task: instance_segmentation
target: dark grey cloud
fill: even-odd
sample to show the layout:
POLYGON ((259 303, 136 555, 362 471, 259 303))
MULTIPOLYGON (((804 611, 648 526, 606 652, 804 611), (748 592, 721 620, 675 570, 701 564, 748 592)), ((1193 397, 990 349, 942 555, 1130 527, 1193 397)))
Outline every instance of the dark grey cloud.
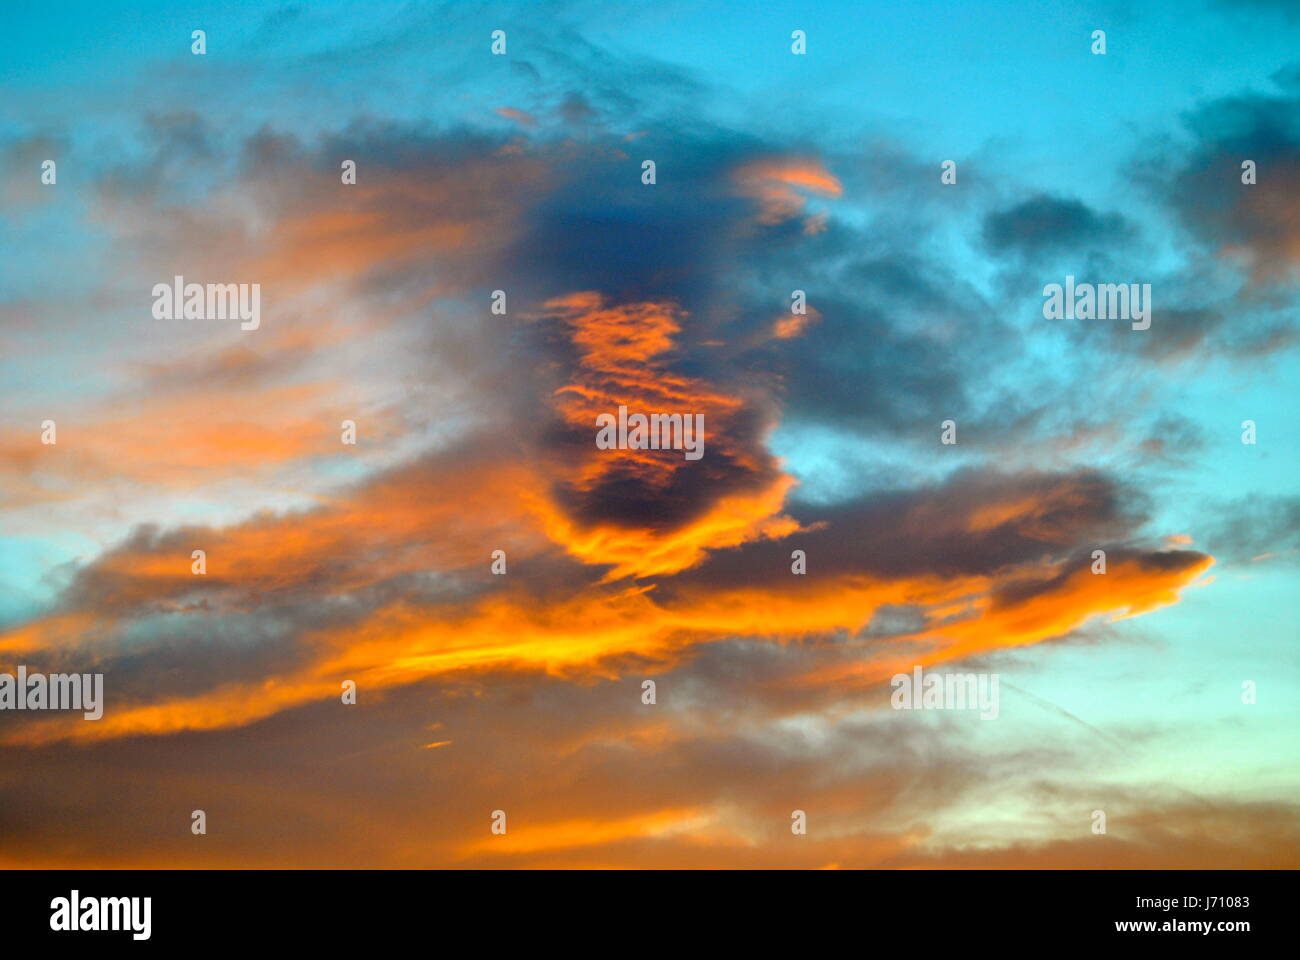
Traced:
POLYGON ((1056 253, 1092 246, 1112 247, 1126 243, 1134 235, 1136 228, 1126 217, 1117 213, 1100 213, 1077 199, 1042 194, 1037 194, 1010 207, 988 213, 984 218, 982 236, 987 246, 997 254, 1017 253, 1030 258, 1046 253, 1056 253))
MULTIPOLYGON (((1265 94, 1252 92, 1209 102, 1188 113, 1183 121, 1193 140, 1190 148, 1167 160, 1161 169, 1168 172, 1153 185, 1178 216, 1183 226, 1212 252, 1242 256, 1253 283, 1285 282, 1300 270, 1300 151, 1300 97, 1294 92, 1265 94), (1256 167, 1256 184, 1243 184, 1243 162, 1252 160, 1256 167)), ((1287 74, 1278 74, 1279 85, 1286 82, 1287 74)))
POLYGON ((1014 565, 1073 557, 1071 571, 1086 562, 1086 549, 1133 535, 1145 520, 1145 497, 1099 472, 1009 475, 992 471, 968 470, 954 472, 941 486, 877 493, 824 507, 800 504, 792 512, 807 531, 778 542, 760 542, 713 554, 700 566, 682 573, 661 588, 669 597, 680 586, 740 587, 789 580, 790 551, 796 547, 807 552, 809 567, 839 575, 861 573, 885 579, 932 575, 947 577, 990 575, 1014 565))
POLYGON ((1288 563, 1300 562, 1300 496, 1252 495, 1227 502, 1211 505, 1208 511, 1215 519, 1199 537, 1209 552, 1230 563, 1246 563, 1257 557, 1288 563))
POLYGON ((1175 465, 1187 465, 1194 455, 1202 451, 1206 444, 1205 431, 1191 419, 1175 413, 1167 412, 1159 415, 1152 424, 1146 436, 1140 443, 1141 454, 1157 461, 1175 465))

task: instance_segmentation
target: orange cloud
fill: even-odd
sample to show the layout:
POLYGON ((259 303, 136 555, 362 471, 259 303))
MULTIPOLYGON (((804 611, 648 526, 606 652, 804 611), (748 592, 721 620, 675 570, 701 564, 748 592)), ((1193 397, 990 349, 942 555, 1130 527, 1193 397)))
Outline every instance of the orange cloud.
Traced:
POLYGON ((866 659, 798 678, 793 685, 856 688, 881 683, 904 667, 953 660, 994 649, 1026 645, 1062 636, 1096 615, 1131 616, 1177 601, 1179 591, 1211 566, 1212 558, 1182 552, 1120 560, 1102 577, 1084 567, 1021 599, 998 599, 988 578, 907 578, 881 581, 863 577, 837 577, 780 588, 696 589, 662 605, 654 600, 652 587, 591 589, 545 605, 522 593, 489 594, 470 607, 444 611, 398 602, 375 613, 362 624, 309 635, 303 641, 316 652, 312 663, 297 672, 254 684, 233 685, 153 704, 119 707, 93 723, 53 720, 18 728, 6 742, 32 744, 67 738, 98 740, 122 735, 237 726, 313 700, 337 696, 342 679, 355 679, 359 688, 372 692, 454 672, 508 669, 562 674, 618 674, 620 657, 676 662, 695 645, 741 635, 782 639, 864 627, 882 605, 912 604, 927 607, 936 625, 896 640, 866 659))
POLYGON ((772 335, 777 339, 792 339, 803 334, 811 324, 821 319, 821 313, 815 307, 807 307, 807 314, 783 314, 778 316, 773 324, 772 335))
MULTIPOLYGON (((750 162, 735 170, 734 179, 741 193, 756 200, 759 205, 758 221, 765 225, 779 224, 802 214, 806 203, 805 193, 834 199, 843 193, 841 182, 814 159, 792 157, 787 158, 772 158, 750 162)), ((825 229, 824 220, 815 220, 805 226, 805 233, 815 233, 825 229)))
POLYGON ((531 854, 584 847, 600 846, 635 838, 655 838, 681 834, 691 834, 710 824, 712 818, 695 809, 669 809, 612 820, 577 819, 517 827, 507 822, 508 832, 468 844, 462 850, 467 855, 482 853, 511 854, 531 854))
POLYGON ((617 523, 581 523, 551 499, 535 496, 529 498, 549 537, 586 563, 615 565, 608 577, 643 576, 676 572, 700 562, 706 550, 727 548, 756 539, 786 536, 799 527, 792 519, 778 515, 794 479, 779 473, 764 452, 748 447, 735 437, 735 421, 745 408, 743 399, 720 392, 698 379, 673 373, 670 362, 686 316, 672 303, 642 303, 607 306, 599 293, 583 292, 550 301, 545 305, 564 325, 579 355, 570 382, 555 391, 556 409, 577 435, 588 434, 594 439, 588 455, 556 467, 562 485, 588 493, 604 485, 634 480, 646 498, 661 496, 673 484, 711 469, 704 461, 686 461, 680 450, 598 450, 593 447, 597 418, 625 406, 632 412, 703 415, 710 463, 725 456, 739 482, 720 475, 705 487, 710 499, 698 517, 681 526, 663 529, 617 523))
POLYGON ((881 660, 842 666, 798 679, 797 685, 852 684, 859 687, 880 683, 903 668, 951 661, 995 650, 1029 645, 1065 636, 1094 617, 1107 616, 1114 620, 1137 616, 1179 601, 1180 591, 1193 583, 1214 564, 1214 558, 1194 552, 1170 552, 1112 560, 1105 575, 1093 574, 1088 564, 1065 574, 1056 569, 1039 575, 1035 581, 1043 588, 1018 598, 1000 599, 993 591, 973 596, 961 604, 932 611, 932 617, 945 619, 917 633, 900 636, 894 641, 900 644, 923 643, 933 649, 881 660))
POLYGON ((513 120, 525 127, 533 127, 537 125, 536 119, 530 114, 524 111, 514 108, 507 107, 497 108, 495 112, 502 117, 513 120))
MULTIPOLYGON (((105 634, 140 611, 183 613, 192 602, 213 613, 275 607, 283 598, 347 600, 400 579, 437 574, 462 588, 483 580, 492 549, 507 548, 514 569, 559 550, 581 566, 609 568, 539 593, 525 577, 433 601, 406 590, 370 603, 347 623, 297 632, 297 660, 263 680, 220 684, 201 692, 120 702, 93 724, 56 718, 21 723, 5 736, 12 745, 240 727, 306 703, 337 697, 345 679, 371 694, 430 678, 506 670, 580 677, 620 675, 629 663, 675 665, 701 644, 742 636, 780 642, 863 629, 884 605, 920 609, 928 626, 883 647, 858 643, 864 657, 801 676, 792 685, 855 688, 882 682, 903 664, 928 663, 1060 637, 1098 615, 1135 615, 1170 603, 1214 561, 1198 553, 1115 554, 1106 576, 1028 560, 985 575, 835 571, 796 577, 771 568, 752 582, 674 581, 712 556, 790 537, 802 528, 782 510, 794 481, 764 449, 764 433, 743 394, 675 370, 676 353, 690 316, 670 301, 611 303, 596 292, 579 292, 548 301, 544 316, 574 348, 552 400, 558 423, 576 439, 561 458, 549 450, 523 460, 490 450, 412 462, 305 511, 259 516, 220 530, 190 529, 139 535, 80 572, 73 610, 0 634, 0 650, 20 651, 77 644, 93 629, 105 634), (624 406, 644 412, 704 413, 708 458, 689 462, 674 450, 598 450, 594 443, 596 416, 624 406), (692 509, 668 523, 638 511, 690 493, 692 509), (588 509, 612 488, 625 514, 588 509), (198 547, 207 551, 207 576, 190 574, 190 553, 198 547)), ((338 438, 307 421, 300 431, 264 431, 245 423, 270 396, 276 409, 318 402, 318 387, 298 387, 230 402, 218 421, 159 429, 150 419, 118 418, 110 433, 153 472, 164 459, 180 476, 214 463, 255 465, 304 454, 338 438)), ((999 531, 1059 548, 1072 545, 1099 495, 1095 483, 968 485, 959 502, 924 497, 896 521, 901 534, 925 542, 941 535, 990 536, 999 531)), ((816 167, 777 166, 762 178, 831 192, 839 187, 816 167)), ((182 412, 199 417, 198 396, 182 399, 182 412)))

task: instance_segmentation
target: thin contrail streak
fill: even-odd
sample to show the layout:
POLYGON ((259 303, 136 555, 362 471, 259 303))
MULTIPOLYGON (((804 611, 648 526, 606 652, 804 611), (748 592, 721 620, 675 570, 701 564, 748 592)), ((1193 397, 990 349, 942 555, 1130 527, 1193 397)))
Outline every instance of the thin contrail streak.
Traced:
POLYGON ((1119 749, 1128 752, 1128 748, 1121 742, 1061 707, 1045 699, 1033 694, 1002 679, 1001 684, 1019 693, 1043 707, 1054 711, 1073 721, 1119 749))

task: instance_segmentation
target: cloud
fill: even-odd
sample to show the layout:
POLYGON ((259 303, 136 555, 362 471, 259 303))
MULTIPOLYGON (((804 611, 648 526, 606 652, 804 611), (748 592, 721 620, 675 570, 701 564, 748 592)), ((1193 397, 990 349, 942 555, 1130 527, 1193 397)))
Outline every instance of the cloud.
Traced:
MULTIPOLYGON (((1213 561, 1194 551, 1145 552, 1115 547, 1105 578, 1090 573, 1085 547, 1132 524, 1103 478, 959 478, 948 490, 810 512, 783 528, 766 527, 764 539, 740 545, 687 527, 680 540, 658 540, 643 526, 641 560, 609 536, 585 541, 555 523, 558 507, 543 508, 535 474, 485 458, 466 488, 466 464, 447 460, 412 465, 373 482, 328 507, 282 517, 261 517, 227 530, 146 532, 81 571, 65 593, 59 616, 93 614, 102 664, 128 663, 150 675, 150 664, 138 660, 143 623, 160 616, 163 637, 170 617, 254 613, 270 622, 297 621, 286 639, 294 654, 270 665, 259 652, 257 680, 220 682, 171 696, 156 676, 125 687, 141 692, 93 725, 43 720, 20 725, 9 743, 40 743, 65 737, 88 739, 243 725, 335 694, 344 679, 378 690, 435 677, 504 669, 575 676, 619 674, 630 663, 678 663, 698 645, 744 635, 777 640, 860 631, 883 608, 909 605, 922 611, 921 627, 897 637, 896 654, 883 656, 870 642, 797 683, 848 687, 882 683, 902 663, 933 663, 1064 636, 1097 615, 1132 616, 1173 602, 1213 561), (579 561, 559 582, 532 579, 530 569, 560 549, 579 561), (483 571, 492 545, 505 548, 516 573, 496 581, 483 571), (209 551, 209 573, 199 579, 189 572, 189 552, 199 542, 209 551), (791 576, 789 551, 796 546, 809 556, 814 576, 791 576), (610 577, 664 573, 643 586, 622 585, 610 577), (483 509, 465 513, 470 489, 483 509), (420 586, 419 571, 437 571, 440 576, 420 586), (461 490, 454 500, 445 495, 447 483, 461 490), (693 553, 667 554, 667 543, 693 553), (606 572, 612 559, 629 567, 606 572)), ((0 634, 0 645, 18 655, 51 654, 50 633, 28 625, 0 634)), ((85 638, 63 638, 85 657, 85 638)))
MULTIPOLYGON (((1287 547, 1288 504, 1270 502, 1198 550, 1159 529, 1169 495, 1139 471, 1190 468, 1207 441, 1193 415, 1160 410, 1131 417, 1137 365, 1199 355, 1228 342, 1255 356, 1286 344, 1280 328, 1237 324, 1231 283, 1202 298, 1188 282, 1206 261, 1246 264, 1260 310, 1285 300, 1286 208, 1268 188, 1269 209, 1169 196, 1204 249, 1168 275, 1180 285, 1147 341, 1023 325, 1023 280, 1044 263, 1080 253, 1087 265, 1145 252, 1149 224, 1052 192, 997 198, 975 169, 949 207, 931 158, 877 143, 867 158, 786 136, 725 128, 692 111, 709 87, 677 67, 609 54, 575 33, 543 38, 511 33, 516 59, 466 104, 477 126, 369 115, 316 132, 307 124, 241 129, 170 109, 147 113, 98 179, 87 176, 85 232, 106 242, 105 275, 66 304, 26 299, 1 305, 5 344, 68 364, 78 390, 50 390, 45 370, 0 439, 6 516, 84 536, 39 613, 0 632, 2 664, 105 672, 109 704, 100 722, 34 714, 5 719, 1 811, 13 865, 77 865, 708 866, 1219 865, 1293 862, 1295 809, 1239 796, 1195 808, 1153 787, 1100 784, 1038 724, 1010 722, 993 748, 953 716, 907 722, 886 709, 889 675, 917 664, 979 667, 1179 602, 1216 561, 1287 547), (172 276, 265 283, 267 320, 256 336, 199 327, 144 326, 149 285, 172 276), (619 408, 704 414, 706 453, 597 449, 595 417, 619 408), (1025 835, 997 835, 998 791, 1044 799, 1044 814, 1025 835), (199 805, 223 826, 201 850, 156 825, 199 805), (1094 788, 1120 798, 1111 843, 1083 835, 1094 788), (61 444, 42 448, 31 426, 57 398, 61 444), (832 495, 801 495, 833 468, 850 476, 832 495), (958 418, 964 447, 940 448, 937 425, 958 418), (340 451, 341 419, 359 422, 363 443, 340 451), (789 833, 793 808, 810 813, 810 836, 789 833), (794 289, 809 294, 807 318, 787 314, 794 289), (507 810, 510 833, 490 834, 491 810, 507 810), (645 678, 660 684, 656 706, 639 700, 645 678), (644 158, 657 160, 658 183, 640 183, 644 158), (357 184, 340 182, 342 161, 357 161, 357 184), (207 574, 191 573, 192 550, 207 552, 207 574), (357 706, 339 702, 345 680, 357 683, 357 706), (496 289, 509 294, 506 314, 489 309, 496 289), (1107 573, 1090 569, 1096 548, 1107 550, 1107 573)), ((414 13, 352 60, 426 54, 427 14, 414 13)), ((1175 164, 1199 188, 1202 159, 1237 149, 1215 114, 1199 145, 1175 164)), ((1246 141, 1285 162, 1288 131, 1250 110, 1246 141)), ((332 48, 294 68, 304 78, 342 54, 332 48)))
POLYGON ((1300 100, 1291 91, 1274 94, 1245 93, 1212 101, 1187 114, 1185 121, 1193 145, 1175 161, 1163 193, 1185 227, 1217 255, 1241 266, 1254 286, 1268 286, 1294 279, 1300 267, 1300 213, 1300 124, 1295 119, 1300 112, 1300 100), (1256 183, 1242 183, 1244 161, 1255 163, 1256 183))
POLYGON ((816 158, 764 158, 747 163, 737 169, 733 175, 741 192, 757 200, 759 207, 758 222, 767 225, 779 224, 798 216, 804 211, 806 204, 805 194, 830 198, 840 197, 844 190, 839 180, 825 169, 816 158))
MULTIPOLYGON (((403 328, 431 297, 464 299, 506 282, 512 307, 503 318, 482 311, 468 340, 475 367, 504 342, 493 381, 463 385, 476 414, 458 434, 349 485, 316 493, 316 506, 260 513, 229 525, 145 526, 77 571, 46 617, 3 634, 4 649, 60 660, 88 654, 118 678, 116 708, 93 728, 54 721, 23 722, 7 738, 17 745, 244 727, 334 696, 346 678, 374 692, 494 670, 582 677, 618 675, 631 664, 680 665, 706 645, 746 637, 775 642, 858 633, 888 609, 914 610, 915 623, 892 658, 865 642, 787 677, 793 687, 878 685, 901 655, 928 663, 1061 637, 1096 616, 1140 613, 1170 602, 1210 564, 1207 556, 1118 550, 1104 589, 1080 564, 1086 547, 1132 533, 1141 516, 1105 475, 959 472, 937 487, 885 491, 819 509, 788 502, 796 483, 767 446, 784 407, 825 420, 864 410, 879 425, 895 429, 934 403, 966 404, 964 375, 980 358, 947 361, 944 340, 895 314, 896 304, 942 316, 963 291, 946 272, 905 254, 834 257, 838 269, 801 336, 772 338, 762 290, 719 283, 714 270, 760 271, 776 249, 807 263, 852 245, 848 227, 783 231, 811 196, 842 198, 844 186, 813 158, 791 159, 760 144, 682 139, 663 161, 674 174, 648 192, 617 145, 541 139, 517 151, 489 138, 362 124, 307 147, 295 137, 261 131, 242 145, 237 183, 263 201, 263 223, 251 234, 220 182, 178 221, 212 223, 217 237, 251 236, 251 248, 223 262, 250 265, 286 296, 307 296, 323 281, 359 307, 402 298, 384 324, 403 328), (707 459, 687 462, 678 451, 598 450, 595 417, 621 407, 705 415, 707 459), (215 637, 231 665, 205 682, 172 683, 169 648, 199 631, 215 637), (512 573, 498 580, 485 570, 492 549, 505 549, 512 573), (337 181, 339 159, 358 158, 356 190, 337 181), (790 551, 805 549, 815 575, 792 576, 790 551), (207 551, 207 575, 190 573, 192 550, 207 551), (865 305, 839 291, 853 287, 882 297, 865 305), (717 351, 718 337, 738 339, 740 353, 717 351), (250 647, 232 641, 241 632, 263 639, 250 647), (862 338, 862 351, 845 350, 845 335, 862 338), (88 621, 95 630, 55 633, 88 621)), ((227 472, 325 456, 343 409, 311 409, 332 382, 304 382, 299 352, 334 356, 375 325, 355 329, 271 324, 259 348, 227 347, 178 365, 142 364, 182 432, 158 431, 169 416, 143 411, 101 432, 134 453, 134 476, 154 482, 201 468, 227 472), (291 410, 298 397, 302 435, 261 428, 262 412, 291 410), (234 389, 241 403, 197 433, 189 425, 234 389)), ((192 270, 132 227, 173 203, 141 178, 116 174, 105 191, 126 257, 192 270)), ((166 135, 208 144, 189 120, 166 135)), ((94 445, 77 444, 75 456, 94 459, 94 445)))
POLYGON ((1227 562, 1242 564, 1269 561, 1295 562, 1300 556, 1300 495, 1250 496, 1227 502, 1217 502, 1208 512, 1215 518, 1203 535, 1204 542, 1212 549, 1221 552, 1227 562))

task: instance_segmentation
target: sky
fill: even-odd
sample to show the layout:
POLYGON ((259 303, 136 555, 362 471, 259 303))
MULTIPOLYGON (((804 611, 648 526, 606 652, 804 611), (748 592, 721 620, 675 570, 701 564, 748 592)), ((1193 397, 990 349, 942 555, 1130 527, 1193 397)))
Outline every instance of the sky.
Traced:
POLYGON ((1213 868, 1300 867, 1300 664, 1297 653, 1300 540, 1300 9, 1288 2, 720 3, 103 2, 11 5, 0 35, 0 669, 103 674, 104 716, 0 709, 0 867, 1213 868), (596 418, 619 409, 704 416, 704 454, 599 447, 596 418), (260 286, 260 320, 158 317, 153 289, 173 279, 260 286), (923 671, 999 678, 999 711, 895 708, 893 676, 923 671), (1151 285, 1148 330, 1123 317, 1048 319, 1044 288, 1078 282, 1151 285))

